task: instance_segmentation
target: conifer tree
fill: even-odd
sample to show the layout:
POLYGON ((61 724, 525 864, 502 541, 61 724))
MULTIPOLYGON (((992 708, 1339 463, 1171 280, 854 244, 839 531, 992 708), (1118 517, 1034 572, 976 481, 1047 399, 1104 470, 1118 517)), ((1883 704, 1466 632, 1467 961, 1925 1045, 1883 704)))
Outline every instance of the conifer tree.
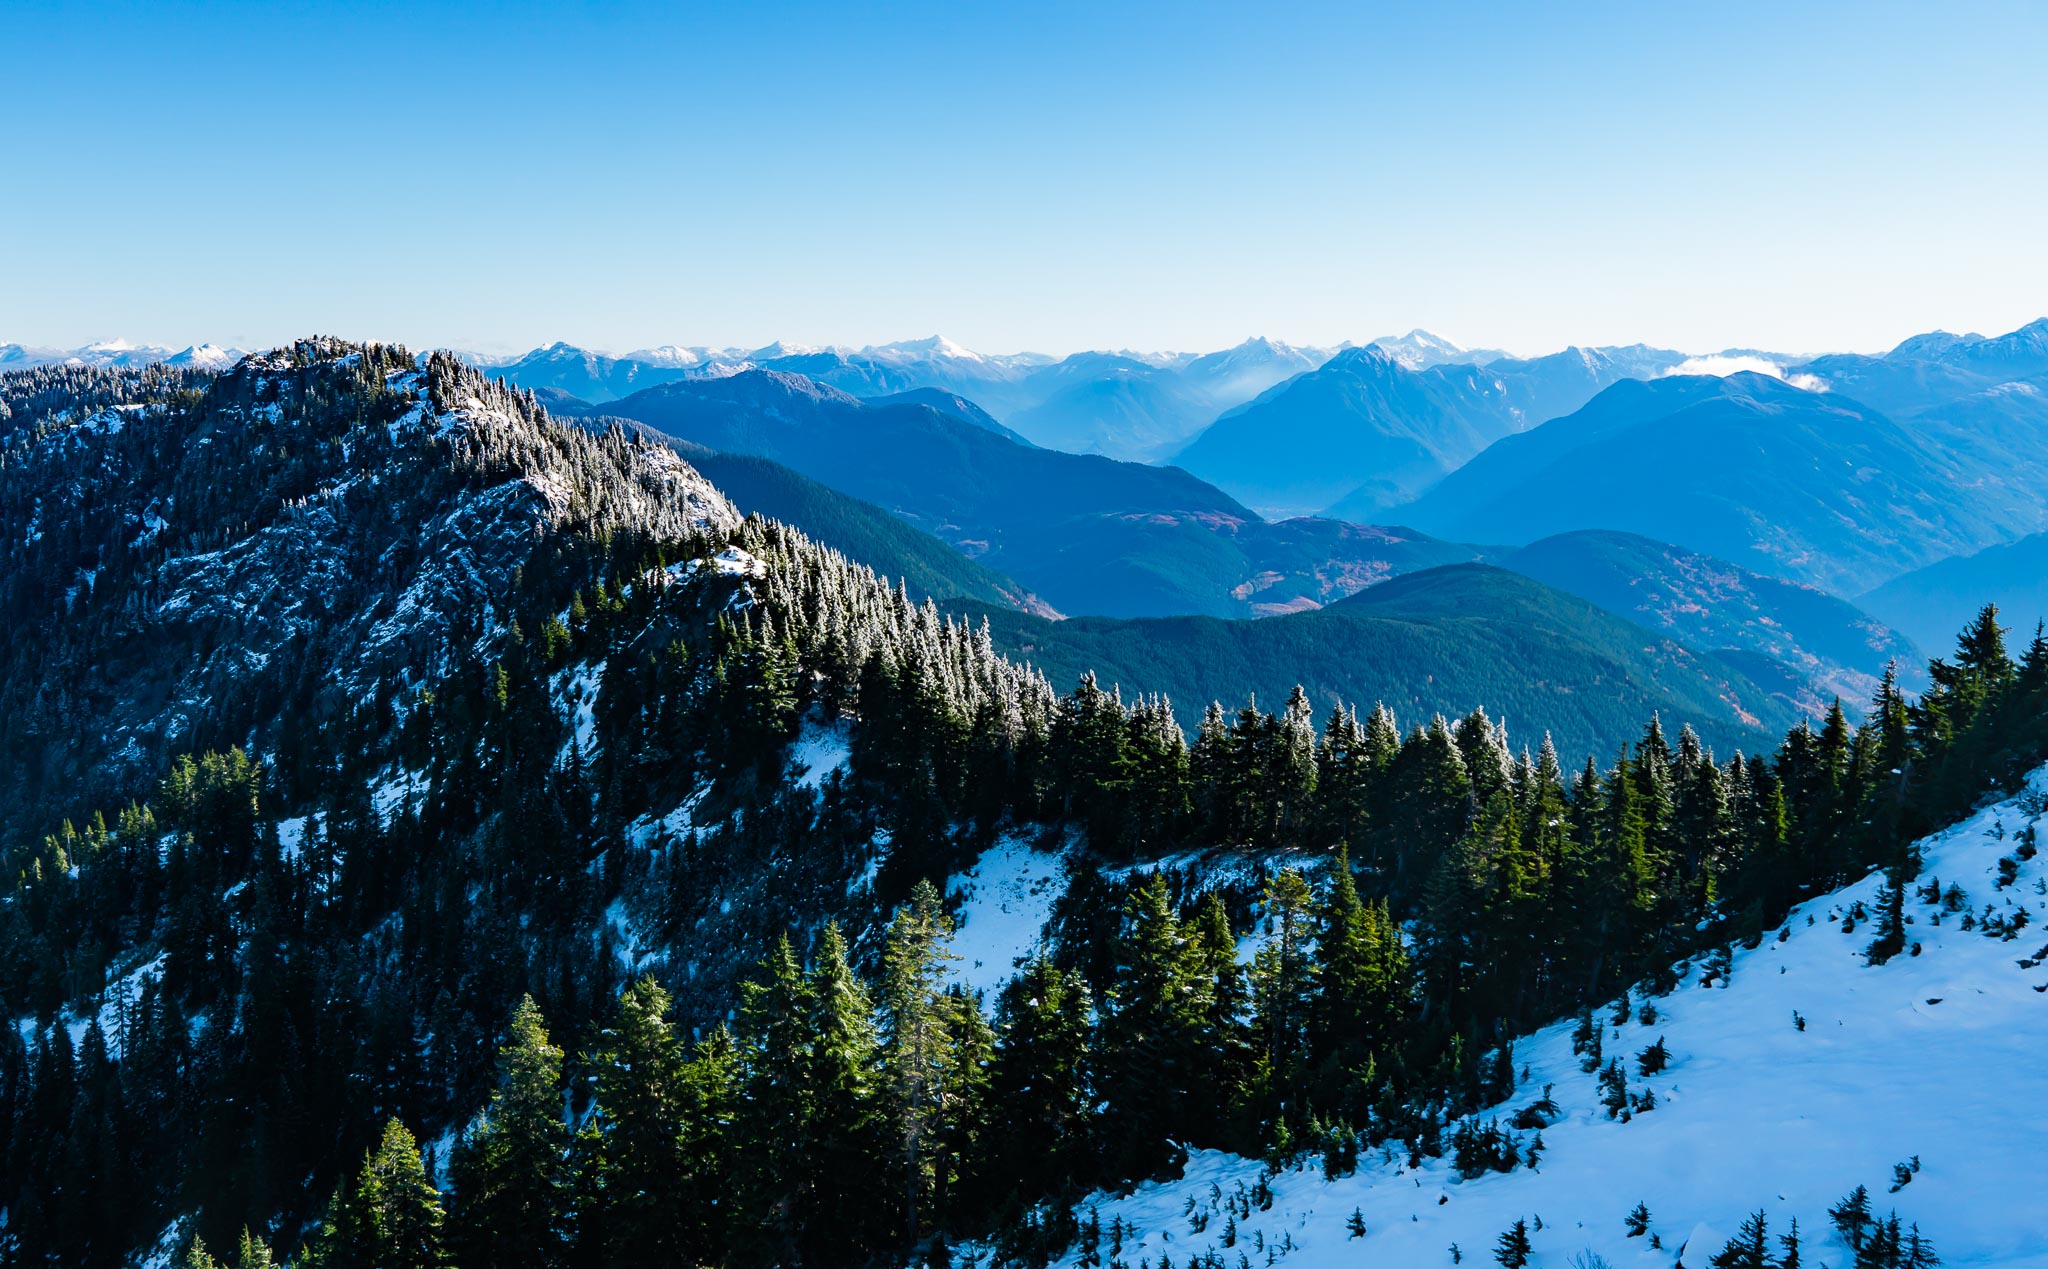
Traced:
POLYGON ((879 1048, 869 994, 848 963, 846 944, 836 923, 827 923, 805 981, 809 1051, 802 1071, 808 1101, 804 1153, 798 1165, 803 1178, 798 1227, 806 1260, 823 1262, 831 1248, 874 1249, 892 1224, 872 1198, 873 1186, 895 1170, 876 1166, 892 1154, 888 1121, 877 1093, 879 1048))
POLYGON ((396 1118, 387 1121, 379 1144, 368 1153, 358 1173, 340 1192, 315 1247, 312 1262, 322 1269, 437 1269, 446 1263, 442 1237, 443 1211, 437 1191, 425 1175, 419 1148, 411 1132, 396 1118))
POLYGON ((1259 953, 1254 968, 1264 1063, 1283 1101, 1298 1081, 1310 986, 1309 921, 1314 895, 1309 885, 1298 869, 1283 868, 1266 887, 1263 894, 1267 919, 1275 930, 1272 942, 1259 953))
POLYGON ((1204 1068, 1209 997, 1161 873, 1153 872, 1128 897, 1114 951, 1115 975, 1100 1033, 1102 1090, 1108 1109, 1102 1132, 1111 1149, 1106 1163, 1112 1176, 1134 1179, 1153 1175, 1178 1157, 1168 1143, 1180 1139, 1204 1068))
POLYGON ((946 1121, 949 1072, 954 1056, 943 986, 947 962, 956 958, 947 950, 953 927, 934 885, 921 879, 889 925, 883 953, 882 999, 889 1030, 884 1062, 900 1133, 905 1200, 905 1239, 914 1242, 918 1236, 920 1203, 934 1187, 926 1152, 946 1121))
POLYGON ((1866 1186, 1860 1185, 1829 1210, 1829 1216, 1837 1233, 1853 1252, 1859 1252, 1875 1226, 1875 1220, 1866 1186))
POLYGON ((498 1083, 483 1119, 463 1138, 452 1163, 455 1197, 450 1217, 450 1242, 460 1264, 477 1269, 522 1264, 547 1269, 563 1262, 568 1132, 561 1118, 563 1051, 550 1042, 539 1008, 529 994, 514 1009, 507 1040, 498 1053, 498 1083))
POLYGON ((620 1262, 690 1263, 709 1249, 692 1247, 687 1239, 692 1222, 689 1181, 682 1146, 688 1102, 684 1084, 684 1053, 668 1018, 671 998, 650 976, 629 985, 619 997, 617 1017, 594 1061, 602 1137, 601 1204, 606 1256, 620 1262))
POLYGON ((1777 1264, 1771 1255, 1765 1215, 1759 1210, 1746 1218, 1738 1234, 1729 1240, 1720 1251, 1714 1254, 1709 1262, 1711 1269, 1777 1269, 1777 1264))
POLYGON ((1532 1253, 1531 1241, 1526 1219, 1518 1218, 1514 1224, 1501 1235, 1495 1250, 1495 1259, 1505 1269, 1525 1269, 1529 1265, 1532 1253))
POLYGON ((996 1113, 991 1129, 990 1163, 980 1183, 995 1208, 1015 1193, 1068 1192, 1090 1174, 1083 1155, 1092 1143, 1092 998, 1085 979, 1042 956, 1033 959, 1001 992, 996 1015, 997 1046, 987 1094, 996 1113))

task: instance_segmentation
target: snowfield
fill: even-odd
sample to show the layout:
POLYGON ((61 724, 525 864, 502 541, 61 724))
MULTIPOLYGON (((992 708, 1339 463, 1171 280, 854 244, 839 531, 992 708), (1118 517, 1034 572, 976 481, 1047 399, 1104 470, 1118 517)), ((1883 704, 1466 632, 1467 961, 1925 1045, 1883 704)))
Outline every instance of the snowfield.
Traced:
POLYGON ((1044 927, 1064 886, 1062 854, 1038 852, 1023 838, 1007 834, 982 854, 974 866, 948 879, 945 889, 949 899, 958 899, 957 927, 950 949, 959 959, 951 963, 952 977, 983 997, 984 1009, 993 1012, 997 991, 1042 944, 1044 927))
POLYGON ((1591 1265, 1704 1267, 1753 1210, 1764 1209, 1774 1239, 1798 1219, 1804 1264, 1846 1267, 1852 1258, 1831 1230, 1827 1209, 1860 1183, 1878 1212, 1919 1224, 1949 1266, 2048 1266, 2048 1205, 2040 1194, 2048 1157, 2048 964, 2048 856, 2021 862, 2015 882, 1999 889, 2000 863, 2043 802, 2047 767, 2028 781, 2036 799, 2003 801, 1926 840, 1920 884, 1960 885, 1968 900, 1958 912, 1907 891, 1908 940, 1921 948, 1873 968, 1864 961, 1875 922, 1840 925, 1858 903, 1874 919, 1883 877, 1876 874, 1795 910, 1779 938, 1733 953, 1732 971, 1708 985, 1696 961, 1645 1026, 1638 997, 1627 1024, 1612 1026, 1613 1007, 1598 1011, 1606 1058, 1621 1058, 1631 1091, 1653 1090, 1656 1105, 1624 1122, 1608 1117, 1595 1075, 1583 1072, 1567 1020, 1516 1043, 1516 1061, 1529 1072, 1509 1102, 1478 1117, 1502 1122, 1551 1088, 1561 1116, 1545 1129, 1539 1166, 1462 1180, 1447 1156, 1411 1170, 1401 1147, 1366 1155, 1354 1176, 1325 1182, 1318 1162, 1271 1177, 1272 1206, 1238 1219, 1234 1244, 1224 1244, 1230 1198, 1256 1188, 1263 1164, 1214 1151, 1195 1151, 1182 1179, 1095 1200, 1102 1226, 1136 1227, 1118 1258, 1134 1267, 1169 1256, 1176 1267, 1213 1250, 1226 1265, 1273 1263, 1294 1267, 1452 1265, 1454 1243, 1467 1263, 1493 1265, 1496 1241, 1518 1218, 1528 1220, 1537 1266, 1591 1265), (1661 1036, 1672 1056, 1662 1073, 1640 1078, 1634 1057, 1661 1036), (1630 1238, 1623 1220, 1639 1201, 1652 1213, 1648 1235, 1630 1238), (1355 1209, 1368 1231, 1359 1239, 1347 1227, 1355 1209), (1211 1217, 1198 1233, 1188 1208, 1211 1217), (1891 1192, 1900 1163, 1911 1181, 1891 1192))

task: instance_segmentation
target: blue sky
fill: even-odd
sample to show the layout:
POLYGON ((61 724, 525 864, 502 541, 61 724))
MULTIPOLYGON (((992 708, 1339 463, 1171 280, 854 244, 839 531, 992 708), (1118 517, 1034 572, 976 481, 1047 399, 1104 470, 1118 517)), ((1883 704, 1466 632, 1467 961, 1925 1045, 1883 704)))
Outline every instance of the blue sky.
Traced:
POLYGON ((619 350, 659 343, 877 342, 940 332, 986 351, 1220 347, 1254 334, 1321 344, 1426 326, 1466 343, 1537 353, 1571 342, 1651 342, 1700 351, 1740 344, 1791 351, 1882 347, 1923 328, 2007 330, 2048 310, 2048 7, 2036 5, 1414 5, 344 5, 44 5, 13 0, 1 27, 14 53, 0 93, 11 141, 0 213, 0 340, 69 345, 98 338, 259 345, 314 331, 506 351, 560 339, 619 350))

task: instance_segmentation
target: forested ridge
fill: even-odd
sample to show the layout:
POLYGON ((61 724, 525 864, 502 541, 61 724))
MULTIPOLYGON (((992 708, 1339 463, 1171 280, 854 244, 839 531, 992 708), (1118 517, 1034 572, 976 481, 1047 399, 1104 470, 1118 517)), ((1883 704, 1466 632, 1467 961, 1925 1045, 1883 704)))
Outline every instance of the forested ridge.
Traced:
POLYGON ((1893 898, 1872 921, 1871 959, 1900 953, 1913 840, 2048 758, 2048 639, 2011 653, 1987 608, 1910 704, 1889 677, 1856 726, 1839 707, 1766 754, 1711 754, 1679 720, 1650 719, 1618 755, 1524 749, 1484 713, 1403 722, 1386 709, 1212 708, 1190 743, 1166 702, 1082 681, 1064 695, 964 623, 778 523, 739 517, 666 448, 555 423, 534 402, 444 358, 313 340, 221 375, 47 371, 0 377, 7 408, 0 525, 26 556, 7 576, 6 757, 22 810, 7 817, 0 1030, 0 1263, 110 1265, 155 1243, 194 1263, 363 1265, 886 1264, 969 1240, 997 1262, 1038 1265, 1075 1244, 1114 1264, 1113 1240, 1074 1205, 1090 1192, 1172 1172, 1189 1145, 1345 1170, 1379 1145, 1495 1169, 1527 1161, 1531 1132, 1473 1118, 1515 1090, 1514 1037, 1632 987, 1662 990, 1677 959, 1764 939, 1797 900, 1882 866, 1893 898), (943 880, 1004 834, 1067 850, 1069 882, 1045 947, 993 1000, 976 1001, 949 976, 943 880), (790 743, 844 730, 848 761, 818 779, 799 770, 790 743), (1253 865, 1236 885, 1149 863, 1221 851, 1253 865), (225 579, 247 605, 196 613, 189 592, 225 579), (288 621, 308 575, 333 581, 324 610, 288 621), (1238 947, 1255 922, 1268 933, 1248 963, 1238 947))

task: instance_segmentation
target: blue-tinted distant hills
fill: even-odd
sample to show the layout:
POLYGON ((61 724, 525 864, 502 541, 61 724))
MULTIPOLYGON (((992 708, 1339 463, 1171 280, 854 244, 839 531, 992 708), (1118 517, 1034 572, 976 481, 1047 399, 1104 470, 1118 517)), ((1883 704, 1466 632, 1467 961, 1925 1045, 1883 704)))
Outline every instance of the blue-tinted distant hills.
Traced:
MULTIPOLYGON (((1727 659, 1746 658, 1753 677, 1765 678, 1755 667, 1763 662, 1779 664, 1787 702, 1808 715, 1823 714, 1831 696, 1841 696, 1854 710, 1870 700, 1887 663, 1894 663, 1908 688, 1918 688, 1924 677, 1922 653, 1912 640, 1859 607, 1818 589, 1759 574, 1717 558, 1632 534, 1608 530, 1585 530, 1546 538, 1496 558, 1499 565, 1577 596, 1648 629, 1727 659)), ((1961 627, 1958 622, 1945 627, 1944 639, 1961 627)))
POLYGON ((1574 348, 1539 359, 1498 359, 1484 366, 1452 361, 1411 369, 1393 350, 1377 345, 1344 351, 1317 370, 1283 383, 1220 418, 1177 455, 1175 461, 1263 511, 1297 515, 1323 509, 1340 519, 1371 520, 1411 499, 1494 441, 1582 405, 1601 389, 1623 378, 1653 375, 1683 362, 1685 354, 1639 346, 1619 349, 1574 348))
POLYGON ((1861 596, 1858 602, 1875 615, 1912 635, 1933 653, 1945 656, 1952 647, 1956 634, 1987 602, 1999 605, 2002 623, 2010 627, 2009 642, 2016 654, 2032 636, 2038 623, 2048 619, 2048 531, 1986 548, 1969 555, 1948 558, 1899 576, 1861 596))
POLYGON ((1681 376, 1615 385, 1575 413, 1501 440, 1390 517, 1434 534, 1465 540, 1521 543, 1577 529, 1620 529, 1720 557, 1754 570, 1853 596, 1909 569, 2039 530, 2048 511, 2048 486, 2012 474, 2048 471, 2048 404, 2024 390, 1946 403, 1898 421, 1842 393, 1809 391, 1766 375, 1742 373, 1720 378, 1681 376), (1996 433, 1970 421, 1988 415, 2002 420, 1996 433))
POLYGON ((1915 413, 1940 403, 2010 382, 2048 375, 2048 318, 2040 319, 1998 337, 1937 331, 1909 338, 1883 355, 1837 354, 1812 359, 1796 367, 1797 372, 1815 377, 1829 388, 1891 413, 1915 413))
POLYGON ((796 374, 757 370, 716 379, 676 381, 597 407, 661 435, 723 452, 765 457, 900 517, 1020 583, 1060 612, 1135 616, 1196 613, 1227 617, 1256 616, 1323 605, 1399 573, 1480 555, 1475 548, 1404 530, 1311 519, 1269 523, 1221 490, 1182 470, 1031 447, 925 400, 864 400, 796 374))

